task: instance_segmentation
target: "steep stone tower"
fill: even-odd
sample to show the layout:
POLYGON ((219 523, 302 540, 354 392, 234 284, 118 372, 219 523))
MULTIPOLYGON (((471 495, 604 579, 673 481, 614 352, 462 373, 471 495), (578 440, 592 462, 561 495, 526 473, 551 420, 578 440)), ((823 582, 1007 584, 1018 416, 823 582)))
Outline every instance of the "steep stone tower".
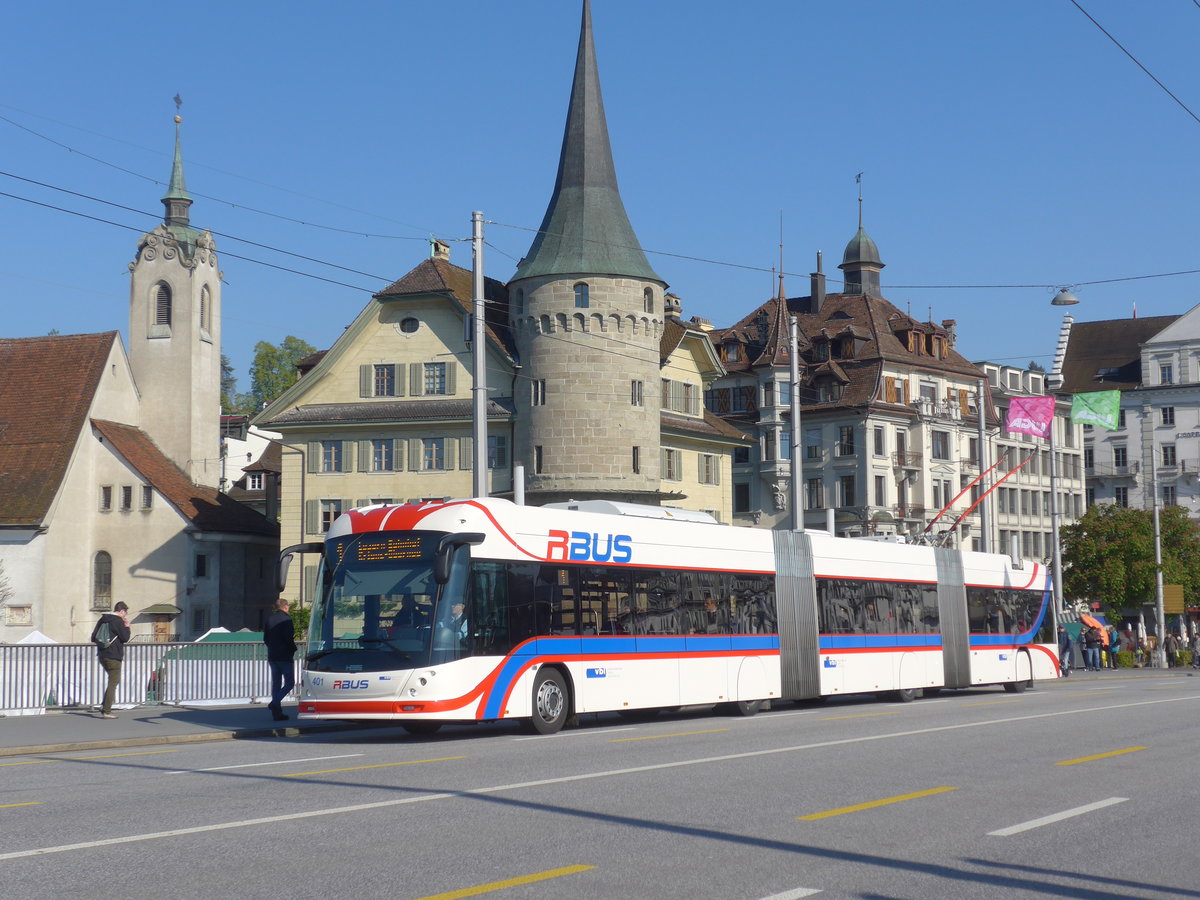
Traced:
POLYGON ((129 345, 130 364, 141 398, 141 425, 163 451, 198 484, 217 486, 220 474, 220 368, 221 277, 211 233, 199 231, 189 225, 189 208, 192 202, 186 190, 180 145, 180 116, 176 116, 175 152, 168 191, 162 199, 165 209, 164 222, 140 239, 135 260, 129 266, 131 274, 129 345))
POLYGON ((665 282, 652 269, 638 243, 621 200, 611 153, 593 41, 589 0, 584 0, 578 55, 556 183, 541 228, 509 285, 510 318, 520 362, 515 398, 517 421, 514 459, 525 464, 527 502, 538 504, 560 500, 598 498, 655 503, 659 501, 661 425, 660 339, 663 331, 665 282))

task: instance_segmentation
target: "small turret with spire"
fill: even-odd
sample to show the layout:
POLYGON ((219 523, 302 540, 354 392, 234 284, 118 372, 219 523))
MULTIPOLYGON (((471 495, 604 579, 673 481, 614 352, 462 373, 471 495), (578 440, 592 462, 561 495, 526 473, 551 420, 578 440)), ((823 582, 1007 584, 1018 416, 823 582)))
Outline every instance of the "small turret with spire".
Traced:
POLYGON ((858 196, 858 230, 845 249, 843 261, 838 267, 844 271, 844 294, 861 294, 881 298, 880 273, 885 264, 881 261, 876 244, 866 233, 863 227, 863 203, 861 181, 863 172, 855 176, 859 187, 858 196))

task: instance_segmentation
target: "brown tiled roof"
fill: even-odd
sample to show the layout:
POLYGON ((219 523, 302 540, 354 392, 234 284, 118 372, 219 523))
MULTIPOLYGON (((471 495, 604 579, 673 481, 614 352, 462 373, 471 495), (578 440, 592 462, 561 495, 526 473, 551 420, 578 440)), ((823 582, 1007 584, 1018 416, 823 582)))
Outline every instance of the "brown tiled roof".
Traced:
MULTIPOLYGON (((268 428, 275 429, 293 426, 308 425, 404 422, 430 420, 470 420, 472 413, 472 401, 468 399, 447 399, 443 400, 410 400, 313 404, 292 408, 264 424, 268 428)), ((514 411, 507 401, 488 400, 487 415, 489 419, 507 419, 514 411)))
POLYGON ((1141 383, 1141 345, 1172 324, 1180 316, 1163 316, 1076 323, 1072 326, 1062 371, 1064 392, 1079 393, 1108 390, 1125 390, 1135 388, 1141 383), (1099 373, 1113 370, 1112 374, 1100 375, 1099 373))
POLYGON ((270 441, 258 460, 244 467, 241 471, 246 472, 260 471, 278 473, 282 473, 282 444, 278 441, 270 441))
POLYGON ((166 457, 144 432, 133 426, 95 419, 90 422, 96 430, 155 490, 163 496, 201 531, 219 533, 242 533, 272 536, 279 534, 278 524, 269 522, 265 517, 213 488, 193 484, 184 472, 166 457))
POLYGON ((95 334, 12 339, 0 339, 0 452, 0 525, 31 526, 41 524, 54 498, 81 433, 106 362, 117 338, 117 331, 95 334))
MULTIPOLYGON (((473 305, 473 275, 471 271, 454 265, 444 259, 428 258, 420 263, 397 281, 375 295, 379 300, 397 299, 405 296, 435 293, 445 293, 451 295, 465 313, 471 313, 473 305)), ((515 347, 512 343, 508 327, 508 297, 506 285, 494 279, 484 277, 485 320, 491 339, 510 356, 515 356, 515 347)))
POLYGON ((715 414, 705 408, 702 419, 684 416, 665 411, 660 413, 661 428, 665 431, 680 433, 687 433, 710 438, 722 439, 739 443, 754 443, 753 439, 715 414))

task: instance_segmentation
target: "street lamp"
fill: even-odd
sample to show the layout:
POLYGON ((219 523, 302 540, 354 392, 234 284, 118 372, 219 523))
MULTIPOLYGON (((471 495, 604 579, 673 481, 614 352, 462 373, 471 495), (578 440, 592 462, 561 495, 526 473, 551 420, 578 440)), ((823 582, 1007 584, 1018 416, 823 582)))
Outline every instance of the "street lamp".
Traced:
MULTIPOLYGON (((1062 369, 1074 319, 1069 313, 1064 315, 1051 371, 1046 379, 1046 385, 1054 399, 1049 435, 1051 536, 1052 542, 1052 623, 1057 634, 1058 617, 1063 610, 1062 562, 1060 534, 1060 502, 1058 480, 1058 466, 1054 427, 1057 416, 1057 393, 1062 387, 1062 369)), ((1079 299, 1064 286, 1051 301, 1052 306, 1072 306, 1079 303, 1079 299)))

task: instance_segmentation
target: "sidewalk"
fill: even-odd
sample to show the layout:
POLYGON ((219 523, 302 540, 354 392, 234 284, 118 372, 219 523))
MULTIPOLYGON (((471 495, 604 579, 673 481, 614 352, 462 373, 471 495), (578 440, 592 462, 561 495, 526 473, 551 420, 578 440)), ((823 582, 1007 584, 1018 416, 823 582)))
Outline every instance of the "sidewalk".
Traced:
POLYGON ((229 706, 182 706, 160 705, 114 710, 117 719, 102 719, 97 711, 77 709, 47 711, 44 715, 0 717, 0 757, 56 752, 186 743, 190 742, 296 736, 324 732, 397 727, 385 722, 362 723, 296 720, 296 704, 285 705, 284 710, 291 718, 287 721, 274 722, 265 704, 229 706))
MULTIPOLYGON (((117 719, 102 719, 97 711, 77 709, 50 711, 43 715, 0 717, 0 758, 31 754, 185 743, 189 742, 299 736, 309 734, 368 729, 401 729, 398 724, 381 722, 297 721, 296 706, 292 703, 283 707, 291 717, 287 722, 274 722, 266 705, 204 706, 181 706, 161 705, 115 710, 117 719)), ((1037 686, 1072 685, 1091 681, 1130 678, 1200 676, 1200 672, 1189 668, 1136 668, 1090 672, 1080 669, 1073 670, 1070 678, 1039 682, 1037 686)))

